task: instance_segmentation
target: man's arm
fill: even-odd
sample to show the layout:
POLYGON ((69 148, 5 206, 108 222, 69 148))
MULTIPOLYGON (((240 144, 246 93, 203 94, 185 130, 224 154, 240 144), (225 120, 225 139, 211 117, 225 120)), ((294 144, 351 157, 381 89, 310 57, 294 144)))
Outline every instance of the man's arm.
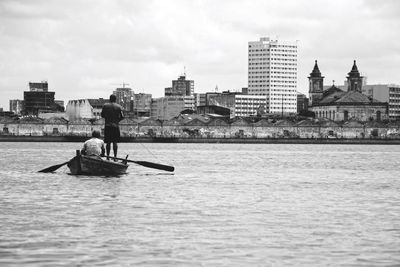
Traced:
POLYGON ((84 143, 82 150, 81 148, 81 153, 82 155, 86 155, 86 143, 84 143))

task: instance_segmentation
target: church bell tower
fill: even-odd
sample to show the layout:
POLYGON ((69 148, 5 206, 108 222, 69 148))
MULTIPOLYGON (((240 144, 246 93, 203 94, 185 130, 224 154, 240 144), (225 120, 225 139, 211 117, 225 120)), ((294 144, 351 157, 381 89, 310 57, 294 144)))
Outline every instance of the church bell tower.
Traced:
POLYGON ((322 76, 320 71, 318 67, 317 60, 315 60, 315 64, 313 69, 308 78, 309 80, 309 88, 310 106, 316 105, 322 99, 323 93, 323 81, 324 77, 322 76))
POLYGON ((362 90, 363 79, 364 77, 360 75, 356 64, 356 60, 354 60, 353 66, 347 77, 348 91, 356 91, 361 92, 362 90))

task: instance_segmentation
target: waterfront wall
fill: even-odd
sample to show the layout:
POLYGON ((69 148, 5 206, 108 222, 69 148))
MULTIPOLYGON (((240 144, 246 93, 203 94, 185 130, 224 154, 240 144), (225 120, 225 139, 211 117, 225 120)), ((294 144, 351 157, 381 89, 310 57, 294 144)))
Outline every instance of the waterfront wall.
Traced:
MULTIPOLYGON (((363 123, 355 121, 351 121, 340 124, 332 121, 324 121, 306 120, 295 122, 287 120, 282 120, 273 122, 266 120, 262 120, 255 122, 251 122, 241 119, 236 120, 232 122, 227 122, 221 119, 214 119, 206 122, 197 119, 186 121, 175 119, 168 121, 161 121, 150 119, 143 121, 138 121, 130 119, 126 119, 120 122, 121 137, 130 138, 189 138, 193 139, 210 138, 219 138, 280 139, 284 138, 293 139, 400 139, 400 123, 385 123, 371 122, 363 123)), ((91 136, 91 132, 96 129, 104 133, 104 119, 94 120, 87 120, 83 119, 74 121, 70 121, 60 118, 56 118, 45 120, 36 118, 32 119, 8 120, 4 119, 0 120, 0 135, 5 136, 91 136)))

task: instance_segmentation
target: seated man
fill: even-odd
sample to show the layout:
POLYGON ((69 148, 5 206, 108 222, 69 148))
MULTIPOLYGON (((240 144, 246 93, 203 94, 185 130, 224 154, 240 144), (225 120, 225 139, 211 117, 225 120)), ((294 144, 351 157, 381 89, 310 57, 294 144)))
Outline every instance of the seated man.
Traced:
POLYGON ((100 133, 98 130, 94 130, 92 133, 92 138, 86 141, 81 151, 82 154, 88 156, 97 156, 99 157, 104 156, 105 150, 104 145, 104 141, 100 139, 100 133))

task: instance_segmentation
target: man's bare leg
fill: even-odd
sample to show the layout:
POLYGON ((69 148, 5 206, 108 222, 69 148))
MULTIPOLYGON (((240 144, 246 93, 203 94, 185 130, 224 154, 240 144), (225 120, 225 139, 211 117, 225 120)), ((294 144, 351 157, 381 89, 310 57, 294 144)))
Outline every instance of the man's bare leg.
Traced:
POLYGON ((113 143, 113 149, 114 157, 117 157, 118 146, 117 143, 113 143))
POLYGON ((106 143, 106 148, 107 160, 109 160, 109 157, 111 148, 111 144, 110 143, 106 143))

